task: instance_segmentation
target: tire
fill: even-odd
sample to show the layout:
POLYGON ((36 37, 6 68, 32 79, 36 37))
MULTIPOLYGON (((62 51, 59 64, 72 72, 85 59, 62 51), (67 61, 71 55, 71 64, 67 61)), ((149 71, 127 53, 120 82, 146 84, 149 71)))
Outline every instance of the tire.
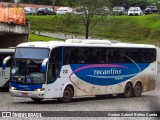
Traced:
POLYGON ((113 94, 109 94, 108 93, 107 98, 113 98, 113 94))
POLYGON ((58 101, 62 103, 67 103, 72 101, 73 97, 73 91, 71 87, 67 86, 64 91, 63 96, 62 98, 58 98, 58 101))
POLYGON ((0 91, 3 92, 9 92, 9 87, 2 87, 1 89, 0 87, 0 91))
POLYGON ((133 92, 133 96, 136 97, 140 97, 142 93, 142 84, 139 82, 137 82, 134 87, 133 92))
POLYGON ((38 98, 30 98, 34 101, 39 102, 43 100, 44 99, 38 98))
POLYGON ((132 85, 130 84, 132 83, 127 83, 124 90, 123 97, 127 98, 132 97, 133 89, 132 85))

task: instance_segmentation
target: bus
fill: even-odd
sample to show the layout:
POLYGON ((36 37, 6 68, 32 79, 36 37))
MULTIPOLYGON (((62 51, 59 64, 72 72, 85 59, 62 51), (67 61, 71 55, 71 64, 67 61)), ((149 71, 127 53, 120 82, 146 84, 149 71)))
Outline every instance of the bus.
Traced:
POLYGON ((70 39, 63 42, 56 42, 51 41, 47 42, 31 42, 19 44, 16 48, 15 53, 13 57, 6 57, 3 62, 3 69, 5 69, 8 61, 12 61, 11 71, 10 90, 11 96, 20 97, 25 97, 30 98, 34 101, 40 101, 44 99, 50 99, 55 98, 62 102, 72 102, 73 97, 88 96, 96 96, 117 94, 127 98, 133 96, 137 97, 141 96, 142 92, 150 91, 155 89, 157 72, 157 60, 156 55, 157 53, 155 45, 116 43, 112 44, 110 41, 104 40, 98 40, 74 39, 70 39))
POLYGON ((2 63, 5 57, 6 58, 8 56, 13 56, 15 49, 0 49, 0 90, 4 91, 8 91, 9 90, 9 86, 10 72, 10 66, 12 66, 8 63, 9 64, 5 67, 7 67, 4 71, 2 68, 2 63))

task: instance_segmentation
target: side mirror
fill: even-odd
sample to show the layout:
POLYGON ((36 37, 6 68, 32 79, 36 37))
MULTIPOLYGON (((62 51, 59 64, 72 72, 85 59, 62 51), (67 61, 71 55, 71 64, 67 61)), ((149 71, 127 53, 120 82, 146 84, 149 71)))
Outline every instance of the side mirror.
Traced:
POLYGON ((2 66, 3 70, 5 70, 7 65, 7 62, 13 58, 10 56, 9 56, 7 57, 3 60, 2 66))
POLYGON ((43 60, 41 67, 42 72, 46 72, 47 70, 47 68, 48 58, 47 58, 43 60))

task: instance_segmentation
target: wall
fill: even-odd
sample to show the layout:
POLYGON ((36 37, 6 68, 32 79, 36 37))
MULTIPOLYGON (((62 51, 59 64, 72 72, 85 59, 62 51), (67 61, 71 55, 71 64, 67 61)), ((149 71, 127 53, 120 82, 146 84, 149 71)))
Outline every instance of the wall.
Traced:
POLYGON ((24 34, 6 34, 4 35, 0 35, 0 48, 17 47, 16 46, 21 43, 29 41, 28 40, 28 35, 24 34))
POLYGON ((24 42, 28 42, 29 30, 29 24, 28 24, 24 26, 25 25, 20 25, 12 24, 4 23, 0 22, 0 48, 16 47, 19 44, 24 42))

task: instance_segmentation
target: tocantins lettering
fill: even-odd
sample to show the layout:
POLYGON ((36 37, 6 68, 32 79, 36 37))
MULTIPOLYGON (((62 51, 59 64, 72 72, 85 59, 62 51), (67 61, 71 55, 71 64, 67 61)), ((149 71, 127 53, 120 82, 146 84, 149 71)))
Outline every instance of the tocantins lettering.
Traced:
POLYGON ((93 70, 95 76, 96 75, 119 75, 123 72, 120 70, 115 69, 117 68, 111 68, 113 69, 105 70, 93 70))

